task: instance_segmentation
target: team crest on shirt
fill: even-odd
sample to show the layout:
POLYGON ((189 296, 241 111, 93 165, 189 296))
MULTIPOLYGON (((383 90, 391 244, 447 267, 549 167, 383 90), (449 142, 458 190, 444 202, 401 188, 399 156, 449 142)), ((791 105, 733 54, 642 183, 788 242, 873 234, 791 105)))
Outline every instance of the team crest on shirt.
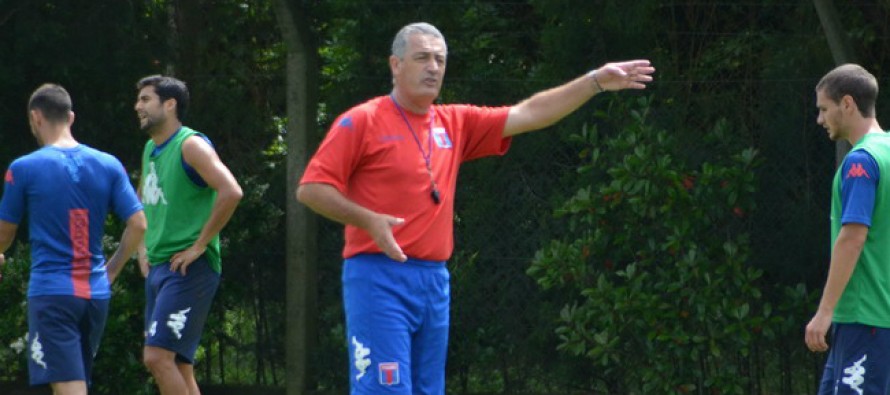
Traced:
POLYGON ((399 367, 398 362, 387 362, 378 364, 379 380, 379 384, 386 386, 392 386, 400 384, 399 367))
POLYGON ((453 146, 452 142, 449 137, 445 128, 439 127, 433 127, 432 132, 433 138, 438 148, 447 149, 451 149, 453 146))

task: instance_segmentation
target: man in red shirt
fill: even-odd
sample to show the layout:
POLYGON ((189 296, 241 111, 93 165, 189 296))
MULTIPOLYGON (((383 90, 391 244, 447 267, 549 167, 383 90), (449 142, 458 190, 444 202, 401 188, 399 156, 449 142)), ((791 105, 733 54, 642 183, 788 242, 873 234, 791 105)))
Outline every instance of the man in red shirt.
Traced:
POLYGON ((433 105, 442 85, 448 51, 443 35, 431 24, 417 23, 404 26, 395 37, 389 61, 394 83, 392 92, 355 106, 338 117, 307 168, 297 192, 297 199, 327 218, 345 224, 343 287, 351 370, 350 378, 351 394, 445 394, 444 373, 448 334, 449 276, 445 263, 453 249, 453 206, 458 169, 463 162, 489 155, 504 155, 514 135, 550 126, 582 105, 593 96, 606 90, 643 89, 654 71, 648 60, 609 63, 563 85, 538 93, 516 105, 490 108, 467 105, 433 105))

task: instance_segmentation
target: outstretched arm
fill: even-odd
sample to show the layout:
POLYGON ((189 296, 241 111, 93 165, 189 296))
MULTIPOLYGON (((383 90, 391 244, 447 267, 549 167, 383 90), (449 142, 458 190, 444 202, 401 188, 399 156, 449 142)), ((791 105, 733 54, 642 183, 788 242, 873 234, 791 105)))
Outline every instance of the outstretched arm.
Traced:
POLYGON ((368 232, 379 248, 390 258, 404 263, 407 258, 393 236, 392 227, 404 223, 404 219, 374 212, 350 200, 334 187, 323 183, 308 183, 299 186, 296 195, 297 200, 306 205, 316 212, 327 218, 340 223, 352 225, 362 229, 368 232))
POLYGON ((626 89, 644 89, 647 83, 653 80, 651 75, 655 70, 648 60, 635 60, 607 64, 563 85, 540 92, 515 105, 510 109, 503 134, 506 137, 543 128, 551 125, 573 112, 595 95, 603 91, 614 91, 626 89))
POLYGON ((198 136, 192 136, 184 141, 182 148, 182 156, 188 164, 193 167, 210 188, 216 189, 217 195, 209 217, 197 239, 191 247, 174 255, 170 260, 171 270, 180 270, 185 276, 187 267, 205 252, 207 244, 220 232, 230 219, 243 195, 242 189, 228 168, 221 161, 213 148, 202 138, 198 136))

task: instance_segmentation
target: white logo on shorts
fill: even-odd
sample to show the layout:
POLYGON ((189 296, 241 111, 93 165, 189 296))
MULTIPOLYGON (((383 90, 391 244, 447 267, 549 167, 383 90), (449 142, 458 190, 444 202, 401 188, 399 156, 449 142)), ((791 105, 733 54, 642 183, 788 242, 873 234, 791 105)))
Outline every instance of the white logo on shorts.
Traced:
POLYGON ((863 391, 860 387, 865 381, 864 376, 867 370, 861 365, 867 359, 867 355, 864 355, 861 359, 857 361, 851 366, 844 369, 844 374, 849 376, 842 378, 841 381, 859 394, 862 395, 863 391))
POLYGON ((153 321, 151 325, 146 334, 146 337, 152 337, 156 334, 157 322, 158 321, 153 321))
POLYGON ((31 359, 38 365, 47 370, 47 365, 43 360, 44 354, 42 350, 42 345, 39 340, 39 333, 35 333, 34 339, 31 344, 31 359))
POLYGON ((356 337, 352 336, 352 343, 354 347, 354 362, 356 369, 360 372, 356 376, 356 380, 359 380, 365 375, 368 368, 371 364, 371 361, 368 357, 372 351, 361 343, 357 341, 356 337))
POLYGON ((167 322, 167 326, 171 329, 178 339, 181 339, 182 335, 181 332, 184 328, 188 319, 186 315, 190 310, 192 308, 186 308, 188 309, 181 310, 177 313, 171 313, 167 322))

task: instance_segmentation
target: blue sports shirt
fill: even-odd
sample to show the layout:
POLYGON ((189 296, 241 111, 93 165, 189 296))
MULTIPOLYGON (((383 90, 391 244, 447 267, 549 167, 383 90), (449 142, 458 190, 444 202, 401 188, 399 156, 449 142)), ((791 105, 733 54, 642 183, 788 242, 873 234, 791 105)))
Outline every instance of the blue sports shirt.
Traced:
POLYGON ((0 219, 19 225, 25 216, 29 223, 29 238, 31 246, 31 271, 28 292, 29 297, 44 295, 71 295, 86 299, 109 299, 111 292, 106 272, 103 246, 104 224, 109 211, 113 211, 121 220, 125 220, 143 208, 121 163, 116 157, 82 144, 72 148, 44 147, 13 161, 5 175, 4 191, 0 206, 0 219))

